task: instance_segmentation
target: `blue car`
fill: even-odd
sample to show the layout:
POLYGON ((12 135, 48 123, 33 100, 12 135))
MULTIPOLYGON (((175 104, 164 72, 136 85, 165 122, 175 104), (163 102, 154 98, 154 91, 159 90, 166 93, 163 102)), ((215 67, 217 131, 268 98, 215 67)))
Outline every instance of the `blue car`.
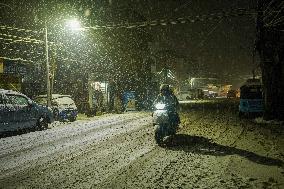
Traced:
POLYGON ((33 129, 42 130, 47 129, 48 123, 52 123, 54 120, 53 115, 51 109, 33 102, 32 100, 23 94, 15 91, 10 90, 0 89, 0 133, 11 132, 20 130, 25 129, 33 129))

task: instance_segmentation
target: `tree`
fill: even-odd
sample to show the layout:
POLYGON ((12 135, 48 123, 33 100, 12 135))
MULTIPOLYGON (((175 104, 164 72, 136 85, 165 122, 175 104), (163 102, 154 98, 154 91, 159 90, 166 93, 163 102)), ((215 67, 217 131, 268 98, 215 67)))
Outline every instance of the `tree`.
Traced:
POLYGON ((281 31, 281 27, 283 28, 283 19, 279 23, 280 18, 281 6, 281 1, 276 1, 272 0, 268 1, 262 0, 258 0, 258 7, 257 30, 258 34, 257 39, 257 49, 259 53, 261 61, 262 78, 263 82, 264 100, 264 119, 269 120, 273 119, 284 120, 284 64, 283 60, 284 50, 283 51, 284 41, 283 30, 281 31))

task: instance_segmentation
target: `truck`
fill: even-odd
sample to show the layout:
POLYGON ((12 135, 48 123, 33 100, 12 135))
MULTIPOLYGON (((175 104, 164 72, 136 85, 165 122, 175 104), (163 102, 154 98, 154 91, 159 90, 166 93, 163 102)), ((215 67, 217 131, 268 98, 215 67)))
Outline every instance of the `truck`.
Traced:
POLYGON ((197 99, 203 99, 204 95, 204 91, 203 93, 202 89, 190 89, 186 91, 179 91, 177 94, 177 96, 178 100, 183 101, 197 99))

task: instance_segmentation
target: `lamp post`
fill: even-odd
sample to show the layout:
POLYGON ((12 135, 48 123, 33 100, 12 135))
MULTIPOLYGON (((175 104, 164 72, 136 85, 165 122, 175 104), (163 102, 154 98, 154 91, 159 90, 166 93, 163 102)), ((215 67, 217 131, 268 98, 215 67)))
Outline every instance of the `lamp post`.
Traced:
MULTIPOLYGON (((52 97, 51 90, 50 73, 49 57, 49 53, 48 36, 48 29, 46 21, 45 23, 45 29, 44 27, 45 33, 45 50, 46 74, 46 82, 47 100, 47 106, 50 107, 51 105, 51 101, 52 97)), ((76 19, 69 19, 71 20, 67 20, 66 25, 72 30, 80 30, 84 28, 81 28, 80 23, 77 19, 76 19)))
POLYGON ((52 97, 50 85, 50 79, 49 75, 50 77, 49 68, 49 54, 48 37, 48 30, 46 22, 45 25, 45 52, 46 58, 45 56, 46 60, 46 82, 47 98, 47 106, 50 107, 51 105, 51 99, 52 97))

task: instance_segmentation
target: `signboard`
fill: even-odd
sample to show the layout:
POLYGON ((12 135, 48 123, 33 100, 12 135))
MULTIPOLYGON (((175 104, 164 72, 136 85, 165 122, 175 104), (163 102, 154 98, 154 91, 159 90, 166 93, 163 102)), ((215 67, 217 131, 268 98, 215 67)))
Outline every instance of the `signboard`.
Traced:
POLYGON ((125 108, 125 111, 135 111, 136 109, 135 100, 135 96, 134 91, 127 91, 129 92, 124 92, 123 97, 123 104, 125 108))
POLYGON ((4 73, 4 62, 2 58, 0 58, 0 73, 4 73))
POLYGON ((21 78, 18 76, 6 74, 0 74, 0 88, 7 89, 17 90, 20 91, 21 89, 21 78))
POLYGON ((2 62, 0 62, 0 73, 4 73, 4 63, 2 62))
POLYGON ((107 87, 108 83, 104 82, 93 82, 92 84, 91 82, 91 86, 92 86, 94 90, 100 90, 103 92, 101 93, 106 93, 107 91, 107 87))
POLYGON ((5 62, 4 67, 4 73, 19 74, 23 75, 27 73, 27 70, 26 66, 23 65, 15 62, 5 62))

